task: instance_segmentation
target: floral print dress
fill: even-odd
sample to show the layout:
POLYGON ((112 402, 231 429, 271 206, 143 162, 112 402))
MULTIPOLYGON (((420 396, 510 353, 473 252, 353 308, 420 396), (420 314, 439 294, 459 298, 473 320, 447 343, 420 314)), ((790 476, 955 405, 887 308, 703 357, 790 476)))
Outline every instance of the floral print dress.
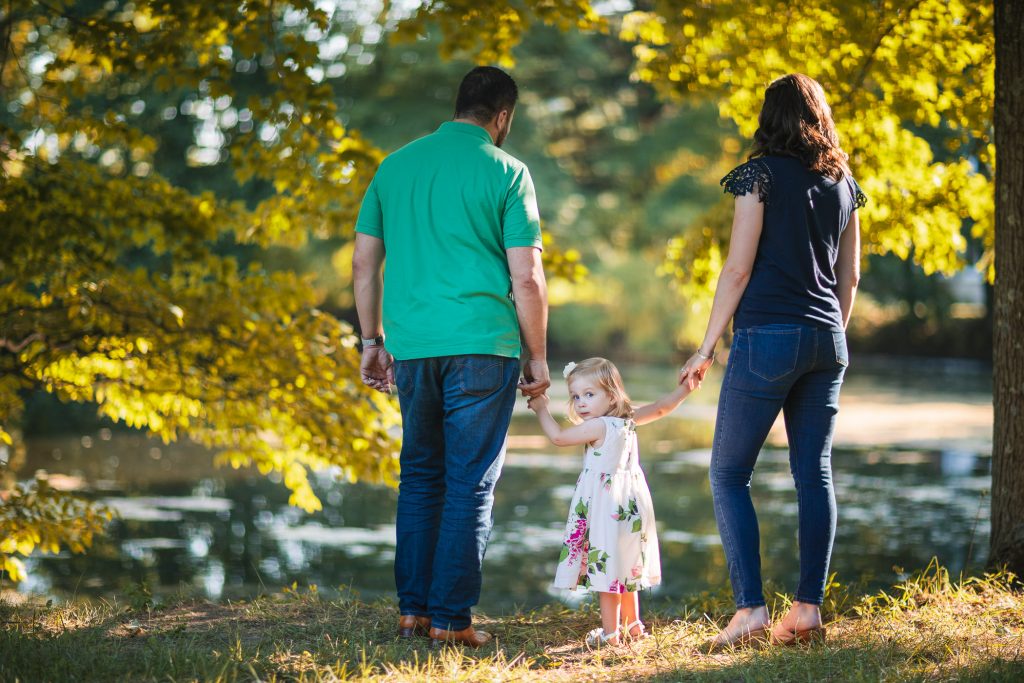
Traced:
POLYGON ((553 587, 564 589, 582 588, 601 592, 626 593, 648 588, 661 582, 660 558, 652 500, 644 474, 640 468, 635 423, 631 420, 606 416, 597 419, 605 421, 606 433, 603 442, 597 446, 588 445, 585 450, 583 470, 578 479, 572 500, 553 587))

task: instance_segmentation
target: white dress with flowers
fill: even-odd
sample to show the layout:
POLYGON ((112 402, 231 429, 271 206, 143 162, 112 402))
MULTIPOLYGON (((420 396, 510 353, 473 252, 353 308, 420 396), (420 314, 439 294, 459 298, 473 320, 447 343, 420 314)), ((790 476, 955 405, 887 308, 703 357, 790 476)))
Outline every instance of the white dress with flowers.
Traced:
POLYGON ((584 466, 576 485, 553 586, 562 589, 583 588, 601 592, 624 593, 648 588, 661 582, 660 557, 653 506, 645 476, 639 465, 635 423, 631 420, 606 416, 599 418, 605 422, 606 432, 604 440, 596 447, 587 445, 584 456, 584 466))

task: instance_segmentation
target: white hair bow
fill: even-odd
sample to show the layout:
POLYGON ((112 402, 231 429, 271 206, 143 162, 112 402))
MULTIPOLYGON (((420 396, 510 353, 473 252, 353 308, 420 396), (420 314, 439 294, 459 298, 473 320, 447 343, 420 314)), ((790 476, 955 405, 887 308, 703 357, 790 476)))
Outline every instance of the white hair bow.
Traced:
POLYGON ((565 365, 562 373, 564 378, 568 378, 570 374, 576 367, 576 362, 570 362, 565 365))

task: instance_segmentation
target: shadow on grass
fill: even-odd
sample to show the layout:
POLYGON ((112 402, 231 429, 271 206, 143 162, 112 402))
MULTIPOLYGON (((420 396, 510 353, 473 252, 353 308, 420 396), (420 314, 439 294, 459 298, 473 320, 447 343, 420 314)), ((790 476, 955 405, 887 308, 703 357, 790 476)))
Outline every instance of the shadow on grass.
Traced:
POLYGON ((0 681, 19 679, 23 681, 47 680, 62 681, 99 680, 235 680, 300 671, 317 665, 321 659, 331 664, 350 661, 358 649, 365 653, 383 638, 385 608, 362 604, 340 605, 309 596, 293 599, 257 600, 250 603, 217 604, 204 601, 188 601, 151 611, 124 610, 110 605, 95 607, 80 605, 58 609, 8 608, 0 612, 4 627, 0 632, 0 681))
POLYGON ((901 647, 888 648, 827 646, 823 647, 788 649, 776 648, 758 652, 736 653, 714 656, 695 657, 691 662, 638 679, 651 682, 688 681, 716 682, 720 681, 771 682, 798 681, 877 681, 885 679, 897 662, 906 662, 913 653, 901 647))
POLYGON ((475 625, 494 634, 496 642, 478 650, 432 650, 426 638, 397 639, 398 610, 392 602, 363 603, 351 594, 328 602, 313 591, 259 599, 251 602, 217 604, 204 601, 184 601, 151 611, 76 604, 53 608, 27 604, 16 607, 0 605, 0 681, 72 681, 117 680, 149 681, 324 680, 383 677, 389 680, 540 680, 744 681, 910 681, 961 680, 998 683, 1024 680, 1021 594, 997 578, 950 584, 944 572, 936 571, 928 578, 911 581, 891 596, 862 598, 830 627, 829 642, 822 646, 738 651, 721 655, 704 655, 699 646, 718 629, 695 606, 719 606, 718 596, 710 595, 693 600, 680 621, 667 614, 651 616, 652 637, 630 646, 593 651, 582 644, 585 633, 599 621, 593 606, 573 611, 555 607, 493 619, 481 617, 475 625))
POLYGON ((570 646, 554 657, 546 651, 554 644, 580 643, 594 616, 555 608, 496 620, 480 619, 479 627, 494 632, 496 642, 477 651, 457 649, 433 650, 427 638, 399 639, 395 633, 399 614, 393 602, 363 603, 355 599, 330 601, 309 594, 262 599, 245 603, 218 604, 205 601, 188 601, 151 611, 126 610, 110 605, 95 607, 79 605, 48 609, 37 606, 0 607, 0 681, 177 680, 260 680, 374 676, 393 670, 414 677, 456 668, 497 670, 546 668, 578 653, 570 646))
POLYGON ((1015 660, 997 660, 985 662, 969 667, 960 673, 959 680, 964 683, 1001 683, 1011 681, 1015 682, 1024 681, 1024 655, 1019 654, 1015 660))

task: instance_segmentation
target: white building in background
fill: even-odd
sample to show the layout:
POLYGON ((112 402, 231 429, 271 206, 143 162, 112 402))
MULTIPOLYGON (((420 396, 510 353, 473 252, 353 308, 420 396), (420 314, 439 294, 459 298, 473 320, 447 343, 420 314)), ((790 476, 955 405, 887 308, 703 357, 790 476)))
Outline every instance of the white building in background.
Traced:
POLYGON ((948 288, 954 299, 954 303, 951 309, 952 316, 958 318, 977 318, 984 317, 986 313, 985 279, 983 274, 974 267, 968 266, 951 277, 945 279, 948 288))

